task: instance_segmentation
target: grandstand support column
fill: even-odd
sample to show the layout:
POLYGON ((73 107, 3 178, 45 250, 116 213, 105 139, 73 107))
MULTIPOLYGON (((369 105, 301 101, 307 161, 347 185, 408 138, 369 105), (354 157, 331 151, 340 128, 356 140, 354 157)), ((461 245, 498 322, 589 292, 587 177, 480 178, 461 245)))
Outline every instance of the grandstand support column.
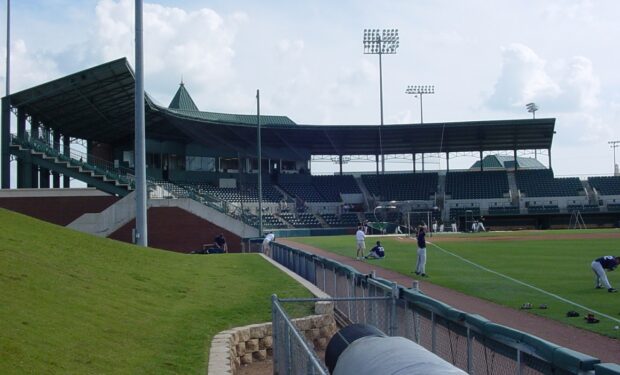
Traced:
POLYGON ((483 150, 479 151, 480 159, 480 171, 484 171, 483 162, 483 151, 481 151, 483 150))
POLYGON ((379 157, 376 153, 375 157, 376 161, 376 174, 379 175, 379 157))
POLYGON ((518 169, 517 156, 517 151, 516 147, 513 151, 514 163, 514 170, 516 171, 518 169))
MULTIPOLYGON (((31 172, 31 188, 39 188, 39 179, 38 166, 32 163, 31 172)), ((31 132, 30 137, 33 139, 38 139, 39 135, 39 123, 37 117, 31 117, 31 127, 30 125, 31 132)))
MULTIPOLYGON (((63 154, 68 157, 70 157, 70 137, 66 135, 63 135, 63 154)), ((63 175, 63 188, 70 188, 70 177, 66 175, 63 175)))
POLYGON ((551 149, 550 148, 547 149, 548 155, 548 159, 549 169, 552 169, 551 151, 551 149))
POLYGON ((446 152, 446 170, 449 171, 449 152, 446 152))
MULTIPOLYGON (((50 186, 50 170, 46 168, 40 167, 39 170, 39 180, 40 188, 49 188, 50 186)), ((50 141, 49 136, 49 129, 43 128, 43 135, 42 139, 45 144, 49 146, 50 141)))
MULTIPOLYGON (((60 138, 61 140, 60 134, 58 130, 54 130, 53 137, 53 148, 56 152, 60 153, 60 138)), ((60 173, 56 171, 52 171, 52 180, 53 184, 52 186, 57 189, 60 188, 60 173)))
POLYGON ((415 174, 416 170, 416 153, 414 153, 416 152, 412 153, 413 167, 413 171, 415 174))
POLYGON ((339 155, 339 170, 341 177, 343 174, 343 162, 342 164, 343 156, 341 155, 339 155))
MULTIPOLYGON (((17 158, 17 188, 32 188, 32 165, 30 155, 25 158, 17 158)), ((21 139, 26 139, 26 119, 27 115, 23 108, 18 108, 17 119, 17 136, 21 139)))
POLYGON ((2 98, 1 137, 1 155, 2 159, 1 170, 1 189, 10 189, 10 155, 9 151, 10 133, 10 98, 7 96, 2 98))
POLYGON ((424 153, 422 153, 421 156, 422 168, 422 172, 426 171, 425 170, 425 164, 424 153))

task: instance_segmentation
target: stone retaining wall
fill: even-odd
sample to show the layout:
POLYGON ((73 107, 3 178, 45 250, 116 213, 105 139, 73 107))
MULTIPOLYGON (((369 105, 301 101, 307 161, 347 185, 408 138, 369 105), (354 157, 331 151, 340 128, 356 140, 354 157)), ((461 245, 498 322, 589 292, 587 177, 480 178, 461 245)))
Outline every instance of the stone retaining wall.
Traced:
MULTIPOLYGON (((248 365, 255 361, 263 361, 272 356, 273 345, 272 328, 272 323, 264 323, 235 328, 221 332, 214 337, 211 346, 209 357, 208 375, 216 375, 225 374, 234 375, 242 365, 248 365)), ((315 315, 292 320, 298 330, 304 334, 308 342, 312 344, 316 350, 324 350, 337 329, 332 312, 327 314, 315 315)))

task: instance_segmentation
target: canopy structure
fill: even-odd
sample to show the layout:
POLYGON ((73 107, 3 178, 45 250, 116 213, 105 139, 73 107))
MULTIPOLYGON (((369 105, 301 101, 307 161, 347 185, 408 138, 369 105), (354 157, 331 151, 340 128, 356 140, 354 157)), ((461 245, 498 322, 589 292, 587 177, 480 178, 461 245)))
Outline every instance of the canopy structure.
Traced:
MULTIPOLYGON (((261 116, 263 157, 291 157, 308 159, 312 155, 365 155, 539 149, 551 149, 556 119, 529 119, 386 125, 299 125, 286 116, 261 116)), ((52 130, 66 136, 113 145, 134 138, 134 73, 127 60, 122 58, 3 97, 3 127, 9 126, 11 109, 52 130)), ((227 149, 241 155, 255 155, 257 134, 257 116, 252 114, 230 114, 200 111, 182 83, 169 108, 158 105, 146 94, 146 134, 148 139, 189 143, 196 142, 215 149, 227 149)), ((8 138, 8 132, 5 128, 2 136, 8 138)))

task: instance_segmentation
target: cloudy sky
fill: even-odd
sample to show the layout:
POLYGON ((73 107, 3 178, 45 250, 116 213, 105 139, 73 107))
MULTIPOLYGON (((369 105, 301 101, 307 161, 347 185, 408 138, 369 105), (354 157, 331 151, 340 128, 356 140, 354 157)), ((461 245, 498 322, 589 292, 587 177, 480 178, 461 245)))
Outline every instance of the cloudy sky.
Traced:
MULTIPOLYGON (((261 89, 261 113, 285 115, 301 124, 379 124, 379 91, 378 56, 363 54, 362 37, 364 28, 398 28, 401 42, 397 54, 383 57, 385 123, 419 123, 420 107, 418 99, 404 93, 407 85, 435 85, 435 94, 424 96, 424 122, 437 122, 529 118, 524 105, 535 101, 540 108, 536 117, 557 119, 551 159, 557 176, 612 174, 613 153, 607 141, 620 139, 620 51, 617 44, 620 39, 620 2, 612 0, 574 1, 403 0, 399 1, 257 0, 155 0, 144 2, 146 91, 160 104, 168 105, 182 78, 201 111, 255 113, 255 89, 261 89)), ((133 64, 133 0, 21 0, 12 2, 12 92, 126 55, 133 64)), ((450 164, 467 168, 476 158, 464 157, 450 164)), ((410 164, 391 162, 386 169, 410 169, 410 164)), ((332 163, 316 164, 315 170, 330 170, 332 163)), ((363 165, 351 163, 344 170, 360 170, 363 165)), ((4 65, 1 74, 3 88, 5 75, 4 65)))

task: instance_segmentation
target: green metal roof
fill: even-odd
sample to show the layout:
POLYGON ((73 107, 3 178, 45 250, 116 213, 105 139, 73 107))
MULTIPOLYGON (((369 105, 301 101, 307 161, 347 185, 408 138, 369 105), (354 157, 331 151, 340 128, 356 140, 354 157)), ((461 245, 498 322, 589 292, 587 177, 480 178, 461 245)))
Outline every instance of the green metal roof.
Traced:
MULTIPOLYGON (((180 86, 167 109, 161 109, 164 111, 172 112, 176 115, 181 116, 186 118, 203 120, 215 122, 243 125, 257 125, 257 120, 256 115, 247 115, 207 112, 200 111, 192 99, 183 82, 181 82, 180 86)), ((260 115, 261 125, 266 125, 287 126, 296 125, 291 119, 285 116, 270 116, 260 115)))
MULTIPOLYGON (((221 123, 244 125, 256 126, 257 122, 257 118, 256 115, 249 115, 233 114, 210 112, 195 111, 179 109, 169 108, 166 110, 178 116, 190 119, 205 120, 205 121, 221 123)), ((282 116, 260 115, 261 125, 290 126, 296 125, 296 123, 286 116, 282 116)))
POLYGON ((180 86, 168 107, 170 109, 177 109, 191 111, 200 111, 196 105, 186 89, 184 83, 181 81, 180 86))
MULTIPOLYGON (((488 155, 483 158, 483 169, 514 169, 514 156, 494 155, 488 155)), ((517 157, 518 168, 531 169, 545 169, 546 167, 536 159, 531 158, 517 157)), ((480 161, 476 161, 470 169, 479 170, 480 168, 480 161)))

